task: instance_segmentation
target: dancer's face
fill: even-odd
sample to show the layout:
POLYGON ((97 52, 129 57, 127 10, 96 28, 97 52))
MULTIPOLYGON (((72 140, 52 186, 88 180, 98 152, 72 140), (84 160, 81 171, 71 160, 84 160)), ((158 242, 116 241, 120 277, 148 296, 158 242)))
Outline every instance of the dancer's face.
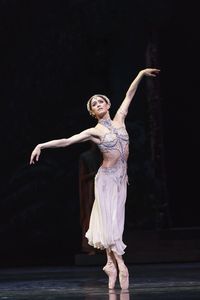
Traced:
POLYGON ((110 106, 104 99, 99 96, 94 97, 91 101, 91 109, 94 114, 97 118, 100 118, 104 116, 108 111, 110 107, 110 106))

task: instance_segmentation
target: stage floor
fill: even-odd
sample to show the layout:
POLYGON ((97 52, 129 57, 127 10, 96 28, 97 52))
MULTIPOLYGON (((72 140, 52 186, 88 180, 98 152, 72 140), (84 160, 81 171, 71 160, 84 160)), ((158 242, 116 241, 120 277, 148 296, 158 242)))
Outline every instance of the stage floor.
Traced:
POLYGON ((200 263, 173 263, 169 264, 147 264, 129 265, 130 279, 130 286, 129 291, 121 292, 118 282, 115 290, 109 292, 107 288, 107 279, 103 271, 101 266, 81 267, 74 266, 68 267, 41 267, 6 269, 0 269, 0 299, 19 300, 30 299, 35 300, 39 299, 58 300, 64 299, 81 300, 95 299, 100 300, 147 300, 163 300, 168 299, 173 300, 178 299, 185 300, 200 299, 200 263))

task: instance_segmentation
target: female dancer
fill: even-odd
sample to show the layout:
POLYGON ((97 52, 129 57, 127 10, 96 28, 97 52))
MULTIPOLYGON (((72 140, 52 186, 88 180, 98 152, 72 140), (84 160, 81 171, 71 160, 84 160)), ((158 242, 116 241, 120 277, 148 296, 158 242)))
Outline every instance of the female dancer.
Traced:
POLYGON ((144 76, 156 77, 160 70, 153 68, 149 68, 141 70, 131 84, 122 103, 114 116, 113 120, 110 119, 109 111, 111 104, 109 99, 104 95, 98 94, 91 97, 87 103, 87 108, 90 114, 96 118, 98 122, 96 126, 85 130, 80 133, 67 138, 49 141, 37 145, 31 154, 30 163, 31 164, 38 160, 42 149, 49 148, 66 147, 72 144, 87 141, 92 141, 97 144, 103 156, 103 162, 96 175, 95 180, 95 199, 90 218, 89 230, 85 233, 89 244, 94 247, 100 249, 106 249, 107 258, 107 262, 103 269, 108 276, 109 280, 108 285, 110 289, 114 288, 117 277, 117 272, 119 269, 119 281, 122 289, 128 289, 129 285, 129 273, 122 256, 126 247, 122 240, 124 226, 125 208, 127 185, 127 166, 129 138, 125 125, 125 118, 128 112, 129 106, 136 92, 139 83, 144 76))

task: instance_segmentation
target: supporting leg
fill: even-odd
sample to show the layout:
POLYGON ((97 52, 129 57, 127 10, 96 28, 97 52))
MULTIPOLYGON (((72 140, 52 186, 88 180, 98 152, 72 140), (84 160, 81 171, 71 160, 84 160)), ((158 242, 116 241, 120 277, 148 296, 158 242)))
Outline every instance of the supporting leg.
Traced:
POLYGON ((119 280, 121 289, 128 289, 129 287, 129 275, 128 268, 127 268, 121 255, 119 255, 115 252, 113 252, 115 259, 116 259, 119 271, 119 280))
POLYGON ((109 280, 108 285, 109 289, 114 289, 117 276, 117 268, 115 256, 113 255, 112 251, 110 251, 107 249, 106 248, 107 262, 105 266, 104 266, 103 270, 108 276, 109 280))

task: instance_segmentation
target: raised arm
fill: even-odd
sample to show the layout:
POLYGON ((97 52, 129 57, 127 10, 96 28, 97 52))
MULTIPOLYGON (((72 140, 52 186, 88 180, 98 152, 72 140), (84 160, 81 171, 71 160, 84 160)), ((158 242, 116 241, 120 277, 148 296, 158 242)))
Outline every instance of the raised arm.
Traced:
POLYGON ((140 71, 136 77, 131 84, 126 94, 125 98, 119 108, 116 114, 116 118, 121 120, 122 121, 124 120, 128 112, 128 110, 130 103, 131 103, 136 92, 139 84, 141 80, 144 76, 152 77, 156 77, 160 71, 159 69, 151 68, 147 68, 145 69, 140 71))
POLYGON ((96 133, 94 128, 89 128, 91 129, 87 129, 78 134, 76 134, 68 138, 64 138, 55 140, 53 140, 43 143, 37 145, 32 152, 30 159, 30 164, 34 164, 36 160, 37 162, 38 160, 42 150, 46 148, 55 148, 66 147, 72 144, 86 141, 91 140, 95 141, 96 137, 96 133))

